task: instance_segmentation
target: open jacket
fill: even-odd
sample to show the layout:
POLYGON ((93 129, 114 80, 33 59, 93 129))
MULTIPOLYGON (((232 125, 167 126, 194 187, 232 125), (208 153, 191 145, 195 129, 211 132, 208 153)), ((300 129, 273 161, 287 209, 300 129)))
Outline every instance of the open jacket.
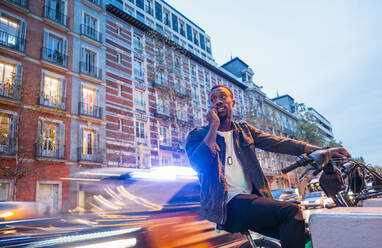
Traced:
MULTIPOLYGON (((215 149, 210 149, 203 140, 209 131, 209 126, 202 127, 193 129, 187 136, 186 147, 186 151, 192 167, 197 171, 201 188, 201 217, 221 225, 226 222, 226 215, 228 190, 228 186, 225 177, 225 142, 222 136, 217 135, 215 149)), ((268 184, 258 161, 256 154, 255 147, 267 151, 299 156, 303 154, 306 143, 286 138, 274 136, 260 131, 244 121, 236 122, 232 121, 234 149, 238 158, 242 165, 247 182, 252 184, 252 193, 264 197, 272 197, 270 191, 268 184)))

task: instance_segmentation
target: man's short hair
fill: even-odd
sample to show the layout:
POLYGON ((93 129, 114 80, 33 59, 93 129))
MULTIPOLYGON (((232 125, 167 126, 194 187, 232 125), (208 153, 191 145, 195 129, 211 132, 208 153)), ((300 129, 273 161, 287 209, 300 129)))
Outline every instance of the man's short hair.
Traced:
POLYGON ((209 97, 210 97, 212 90, 217 89, 215 88, 219 88, 221 87, 227 89, 230 93, 232 100, 233 98, 233 94, 230 88, 229 87, 224 85, 218 84, 219 85, 214 85, 210 90, 209 97))

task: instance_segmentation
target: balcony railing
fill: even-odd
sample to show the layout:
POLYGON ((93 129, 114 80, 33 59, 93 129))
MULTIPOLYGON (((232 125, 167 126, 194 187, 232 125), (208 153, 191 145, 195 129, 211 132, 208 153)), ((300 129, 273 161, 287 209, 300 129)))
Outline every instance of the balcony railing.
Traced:
POLYGON ((5 145, 1 145, 0 143, 0 154, 14 155, 15 153, 15 146, 9 145, 10 144, 5 145))
POLYGON ((154 87, 156 85, 158 85, 163 87, 167 87, 168 89, 168 81, 163 78, 156 76, 155 78, 155 82, 153 82, 154 87))
POLYGON ((51 8, 48 6, 44 6, 43 9, 43 13, 44 17, 49 19, 66 27, 69 28, 69 22, 70 18, 62 13, 59 9, 55 9, 51 8))
MULTIPOLYGON (((41 141, 37 143, 36 156, 36 157, 43 158, 49 158, 64 159, 65 157, 64 150, 65 152, 65 145, 61 146, 60 145, 59 143, 54 144, 54 147, 51 147, 51 149, 44 149, 43 144, 41 141), (62 147, 62 150, 60 150, 60 147, 62 147)), ((48 146, 48 144, 45 145, 48 146)))
POLYGON ((134 69, 134 76, 139 79, 143 80, 144 78, 144 72, 141 70, 134 69))
POLYGON ((102 117, 102 107, 97 106, 82 102, 79 102, 79 114, 82 115, 86 115, 92 117, 101 119, 102 117))
POLYGON ((146 102, 142 100, 135 100, 134 103, 135 103, 135 107, 139 109, 145 110, 146 108, 146 102))
POLYGON ((65 67, 67 67, 68 56, 59 51, 50 49, 45 47, 42 48, 42 53, 41 58, 46 61, 65 67))
POLYGON ((0 45, 2 45, 18 51, 23 52, 24 52, 25 46, 25 39, 22 38, 8 33, 3 31, 0 31, 0 45))
POLYGON ((7 80, 3 83, 0 82, 0 96, 15 99, 19 99, 20 93, 18 89, 18 87, 15 81, 16 80, 10 81, 11 80, 7 80))
POLYGON ((24 8, 27 9, 29 8, 29 1, 27 0, 6 0, 6 1, 14 4, 24 8))
POLYGON ((100 150, 99 149, 95 147, 93 147, 92 152, 94 153, 90 154, 84 154, 83 147, 78 147, 78 161, 86 161, 90 162, 103 163, 104 161, 104 157, 103 159, 102 153, 96 151, 100 150))
POLYGON ((83 24, 81 24, 80 27, 81 31, 81 35, 83 35, 98 42, 101 42, 102 44, 102 33, 101 33, 95 29, 87 25, 83 24))
POLYGON ((91 3, 100 7, 102 7, 102 0, 87 0, 88 2, 92 2, 91 3))
POLYGON ((42 92, 42 93, 39 99, 39 103, 40 105, 50 107, 59 109, 64 110, 66 109, 66 97, 56 96, 49 95, 42 92))
POLYGON ((102 79, 102 69, 99 68, 95 66, 89 65, 89 63, 84 62, 80 62, 80 73, 82 73, 89 76, 94 77, 92 78, 102 79))
POLYGON ((180 120, 184 121, 188 121, 187 113, 182 111, 177 111, 177 118, 180 120))

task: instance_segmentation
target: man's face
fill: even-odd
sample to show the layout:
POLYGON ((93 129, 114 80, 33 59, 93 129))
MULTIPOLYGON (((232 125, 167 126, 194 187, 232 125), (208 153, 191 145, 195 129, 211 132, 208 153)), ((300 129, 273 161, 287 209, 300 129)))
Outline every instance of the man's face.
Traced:
POLYGON ((230 117, 232 117, 232 110, 235 104, 235 101, 233 100, 229 90, 223 87, 220 87, 213 89, 210 94, 210 97, 211 107, 215 109, 218 115, 218 116, 221 120, 230 117))

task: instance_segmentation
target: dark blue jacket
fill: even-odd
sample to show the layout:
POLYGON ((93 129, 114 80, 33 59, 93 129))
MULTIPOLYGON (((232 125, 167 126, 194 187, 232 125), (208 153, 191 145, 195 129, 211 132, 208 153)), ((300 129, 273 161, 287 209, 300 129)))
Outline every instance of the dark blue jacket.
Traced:
MULTIPOLYGON (((192 167, 197 171, 201 187, 201 216, 210 221, 220 224, 224 224, 226 220, 226 210, 228 190, 228 186, 225 177, 225 143, 224 138, 218 135, 217 136, 215 149, 210 149, 203 140, 208 132, 210 126, 203 126, 205 127, 195 128, 188 134, 186 144, 186 151, 192 167)), ((255 147, 267 151, 299 156, 304 153, 306 143, 286 138, 274 136, 260 131, 244 121, 236 122, 232 121, 234 149, 237 156, 243 167, 244 173, 248 182, 252 183, 253 193, 263 197, 272 197, 270 191, 268 184, 258 161, 256 154, 255 147)))

